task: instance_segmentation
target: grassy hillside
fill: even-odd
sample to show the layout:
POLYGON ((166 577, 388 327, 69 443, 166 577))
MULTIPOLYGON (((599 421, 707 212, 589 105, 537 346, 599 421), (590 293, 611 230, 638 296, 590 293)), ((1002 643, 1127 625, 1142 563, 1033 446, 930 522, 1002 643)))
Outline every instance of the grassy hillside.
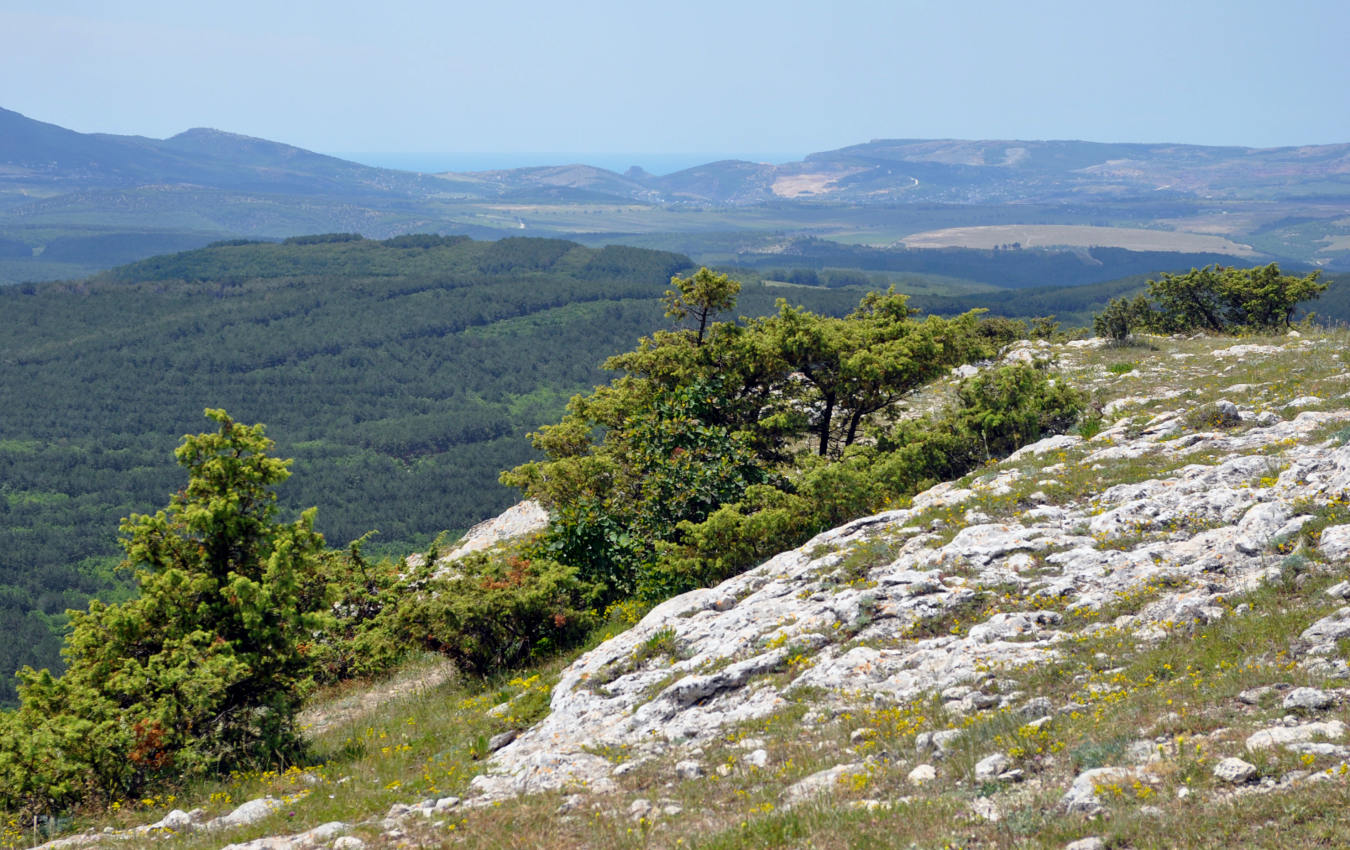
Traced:
MULTIPOLYGON (((312 843, 331 847, 336 834, 356 835, 368 846, 643 848, 1062 847, 1092 837, 1083 847, 1343 846, 1349 839, 1350 765, 1343 719, 1350 694, 1345 643, 1307 637, 1319 624, 1344 622, 1346 555, 1333 553, 1329 528, 1346 526, 1345 332, 1237 340, 1150 338, 1125 346, 1035 346, 1107 412, 1095 427, 989 465, 906 505, 830 533, 716 589, 690 594, 651 611, 616 609, 588 650, 511 675, 479 681, 423 658, 389 681, 322 694, 306 712, 314 759, 289 771, 241 773, 136 801, 62 828, 117 829, 133 846, 153 839, 133 828, 200 805, 195 827, 154 834, 155 846, 191 850, 335 826, 312 843), (568 700, 597 707, 572 722, 619 729, 659 702, 668 709, 641 740, 591 742, 578 752, 536 752, 535 788, 519 797, 492 798, 473 778, 501 771, 568 700), (568 756, 605 767, 590 784, 556 780, 568 756), (261 817, 207 831, 199 826, 252 800, 261 817), (826 617, 751 617, 775 605, 826 617), (1231 400, 1240 416, 1216 426, 1214 406, 1231 400), (492 756, 491 736, 509 731, 521 736, 492 756)), ((25 834, 12 824, 4 846, 23 846, 25 834)))
MULTIPOLYGON (((223 244, 181 254, 157 257, 80 282, 0 288, 0 401, 7 412, 0 440, 0 630, 20 638, 0 645, 0 669, 6 674, 20 664, 58 665, 54 632, 66 607, 81 607, 89 593, 108 594, 118 519, 157 508, 182 484, 171 454, 181 435, 201 429, 203 408, 225 407, 238 421, 266 423, 283 456, 295 458, 294 474, 281 494, 287 511, 319 506, 318 527, 335 546, 377 529, 374 546, 401 551, 423 547, 443 529, 461 530, 509 504, 514 493, 497 483, 498 472, 528 459, 527 431, 557 419, 567 398, 606 380, 596 364, 664 323, 659 300, 673 275, 691 265, 682 255, 618 247, 592 249, 561 240, 511 239, 493 243, 441 237, 403 237, 380 243, 339 234, 270 243, 223 244)), ((857 304, 858 292, 803 290, 788 295, 820 312, 843 313, 857 304)), ((766 314, 783 292, 752 284, 739 300, 741 313, 766 314)))

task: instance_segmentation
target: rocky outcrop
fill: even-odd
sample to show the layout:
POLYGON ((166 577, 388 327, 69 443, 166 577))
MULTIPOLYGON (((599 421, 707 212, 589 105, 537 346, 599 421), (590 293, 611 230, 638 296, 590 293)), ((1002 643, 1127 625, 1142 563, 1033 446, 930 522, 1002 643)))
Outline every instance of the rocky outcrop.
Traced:
MULTIPOLYGON (((444 573, 456 561, 473 552, 486 551, 506 542, 525 538, 543 531, 548 526, 548 513, 538 501, 526 500, 518 503, 497 516, 476 524, 466 532, 449 552, 437 557, 435 563, 437 573, 444 573)), ((418 552, 407 557, 406 562, 410 568, 422 567, 426 562, 426 556, 418 552)))
MULTIPOLYGON (((549 716, 496 754, 490 770, 472 783, 481 801, 544 790, 605 787, 610 767, 595 749, 620 746, 633 753, 655 755, 708 740, 734 724, 775 713, 798 689, 815 689, 836 705, 901 703, 937 692, 957 712, 1016 706, 1023 695, 1001 693, 990 670, 1051 660, 1070 632, 1056 610, 1008 610, 965 624, 974 603, 996 588, 1019 599, 1044 598, 1068 609, 1097 610, 1144 585, 1171 589, 1120 623, 1145 639, 1163 627, 1226 617, 1222 598, 1280 574, 1281 558, 1270 548, 1310 520, 1305 507, 1350 491, 1350 447, 1310 441, 1309 434, 1350 420, 1350 411, 1308 411, 1247 430, 1177 434, 1178 411, 1129 436, 1120 427, 1089 440, 1055 437, 1029 447, 995 473, 965 488, 944 484, 916 497, 910 507, 851 521, 716 587, 684 594, 655 607, 638 625, 588 653, 568 668, 554 690, 549 716), (976 506, 984 500, 1055 483, 1026 480, 1068 471, 1066 462, 1026 473, 1015 462, 1077 450, 1076 469, 1093 469, 1112 459, 1148 456, 1175 467, 1163 475, 1108 487, 1090 499, 1035 506, 994 522, 976 506), (673 635, 679 656, 634 661, 640 647, 662 632, 673 635)), ((1310 628, 1306 640, 1325 644, 1350 633, 1350 615, 1310 628)))

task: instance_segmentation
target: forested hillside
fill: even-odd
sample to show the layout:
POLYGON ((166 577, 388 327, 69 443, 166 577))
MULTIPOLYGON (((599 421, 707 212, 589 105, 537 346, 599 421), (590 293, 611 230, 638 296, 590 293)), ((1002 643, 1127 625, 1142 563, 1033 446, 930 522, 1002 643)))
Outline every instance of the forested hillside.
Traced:
POLYGON ((1246 266, 1264 264, 1224 254, 1163 251, 1137 251, 1107 247, 1079 249, 1049 248, 1025 249, 1019 246, 999 249, 877 247, 845 244, 806 236, 768 253, 744 252, 737 257, 739 263, 758 268, 789 266, 812 269, 846 268, 955 277, 1011 289, 1053 286, 1074 286, 1105 282, 1132 275, 1146 275, 1168 270, 1181 270, 1215 263, 1246 266))
MULTIPOLYGON (((1090 327, 1095 314, 1100 313, 1112 299, 1137 294, 1144 291, 1152 275, 1134 275, 1101 283, 1081 286, 1047 286, 964 295, 940 295, 918 294, 912 297, 913 303, 924 311, 944 315, 953 315, 975 308, 986 308, 991 315, 1014 317, 1030 317, 1054 314, 1065 327, 1090 327)), ((1321 279, 1328 284, 1327 290, 1317 301, 1304 303, 1296 314, 1300 317, 1314 311, 1320 323, 1334 325, 1350 322, 1350 273, 1322 275, 1321 279)))
MULTIPOLYGON (((280 493, 284 511, 318 505, 318 529, 336 546, 376 528, 375 542, 403 552, 426 545, 441 530, 461 530, 510 503, 512 492, 497 483, 497 473, 530 458, 526 432, 558 417, 567 398, 606 380, 596 363, 664 323, 660 298, 672 275, 691 266, 683 255, 621 247, 591 249, 563 240, 521 239, 479 243, 463 237, 407 236, 379 242, 338 234, 272 243, 233 243, 147 260, 82 282, 27 285, 0 290, 2 335, 0 395, 6 411, 0 449, 0 631, 16 638, 0 645, 1 700, 9 696, 8 673, 19 664, 59 665, 52 628, 67 607, 81 607, 89 593, 109 594, 118 520, 134 511, 150 511, 181 483, 170 453, 183 434, 198 429, 204 407, 224 407, 242 421, 266 422, 283 455, 295 458, 294 475, 280 493)), ((793 298, 823 313, 840 314, 856 306, 857 292, 793 291, 793 298)), ((766 314, 783 290, 751 286, 741 295, 740 312, 766 314)))

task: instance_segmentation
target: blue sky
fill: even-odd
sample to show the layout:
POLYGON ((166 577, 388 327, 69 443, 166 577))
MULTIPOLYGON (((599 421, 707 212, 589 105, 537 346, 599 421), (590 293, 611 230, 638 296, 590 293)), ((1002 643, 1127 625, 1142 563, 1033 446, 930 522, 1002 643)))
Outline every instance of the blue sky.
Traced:
POLYGON ((199 2, 5 0, 0 8, 0 106, 73 129, 164 137, 194 126, 209 126, 324 151, 637 152, 812 152, 879 138, 1061 138, 1265 146, 1350 142, 1350 3, 1345 0, 1014 2, 699 0, 655 4, 624 2, 386 2, 199 2))

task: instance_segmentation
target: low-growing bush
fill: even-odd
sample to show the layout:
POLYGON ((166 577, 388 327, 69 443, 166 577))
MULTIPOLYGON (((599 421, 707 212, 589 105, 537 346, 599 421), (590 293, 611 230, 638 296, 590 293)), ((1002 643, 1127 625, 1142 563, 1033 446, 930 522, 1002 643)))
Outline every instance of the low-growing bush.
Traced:
POLYGON ((576 568, 545 559, 473 553, 454 563, 449 574, 437 577, 430 574, 435 565, 427 565, 411 582, 416 591, 405 595, 389 618, 389 627, 404 641, 449 656, 463 672, 476 676, 511 668, 532 657, 564 648, 583 638, 597 620, 592 606, 597 588, 579 579, 576 568))
POLYGON ((1140 295, 1133 299, 1121 298, 1112 299, 1100 314, 1094 316, 1093 327, 1096 334, 1118 343, 1127 341, 1135 330, 1144 328, 1149 325, 1152 309, 1145 295, 1140 295))
POLYGON ((289 461, 272 457, 262 426, 236 424, 222 410, 207 410, 219 431, 185 437, 175 456, 188 473, 188 484, 171 498, 169 507, 152 515, 133 515, 122 524, 125 567, 134 571, 140 595, 120 605, 91 602, 87 611, 74 613, 63 653, 68 667, 61 677, 27 668, 19 672, 21 708, 0 720, 0 809, 35 814, 53 812, 72 804, 106 801, 132 795, 153 782, 207 774, 242 767, 277 764, 298 754, 302 746, 294 718, 310 682, 309 641, 327 625, 324 585, 318 571, 324 539, 313 530, 313 509, 291 524, 277 521, 274 486, 289 477, 289 461))
POLYGON ((1210 430, 1218 428, 1231 428, 1240 424, 1242 420, 1236 406, 1229 402, 1222 401, 1202 405, 1193 409, 1186 414, 1183 420, 1188 427, 1195 430, 1210 430))
POLYGON ((322 591, 329 605, 330 622, 307 648, 313 679, 321 684, 377 675, 392 669, 407 654, 407 647, 399 642, 387 624, 387 612, 392 611, 401 597, 401 571, 399 563, 385 559, 373 562, 363 554, 362 547, 369 535, 351 543, 347 552, 324 552, 320 575, 325 586, 322 591))

